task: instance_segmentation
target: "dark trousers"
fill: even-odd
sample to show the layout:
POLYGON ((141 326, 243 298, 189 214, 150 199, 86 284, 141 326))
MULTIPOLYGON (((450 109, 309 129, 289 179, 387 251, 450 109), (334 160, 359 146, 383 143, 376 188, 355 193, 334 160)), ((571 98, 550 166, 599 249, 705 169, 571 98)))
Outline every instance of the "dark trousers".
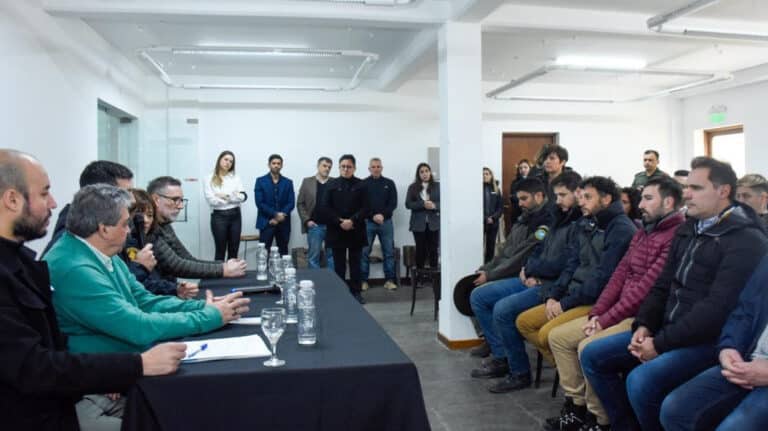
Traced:
POLYGON ((241 219, 241 212, 239 207, 226 210, 214 210, 211 215, 210 223, 215 245, 215 260, 221 261, 225 260, 225 251, 227 259, 237 258, 239 249, 242 222, 241 219))
POLYGON ((661 422, 666 431, 716 430, 721 431, 751 431, 763 430, 768 422, 768 387, 764 386, 749 390, 731 383, 721 374, 722 368, 718 365, 703 372, 676 389, 664 399, 661 409, 661 422))
POLYGON ((347 252, 348 252, 350 279, 349 277, 348 285, 351 292, 361 292, 361 265, 362 247, 332 247, 334 268, 336 273, 342 280, 346 280, 347 260, 347 252))
POLYGON ((438 258, 439 230, 433 231, 427 229, 422 232, 413 232, 415 242, 416 256, 415 256, 417 268, 424 268, 425 264, 428 258, 431 268, 437 268, 438 264, 438 258))
POLYGON ((495 252, 496 238, 498 231, 499 227, 498 223, 493 225, 485 225, 484 230, 485 241, 485 245, 484 262, 486 263, 493 259, 495 252))
POLYGON ((274 240, 276 240, 280 255, 288 255, 288 244, 290 236, 290 218, 286 218, 283 222, 276 225, 275 226, 269 225, 260 230, 260 241, 264 243, 268 251, 269 250, 274 240))

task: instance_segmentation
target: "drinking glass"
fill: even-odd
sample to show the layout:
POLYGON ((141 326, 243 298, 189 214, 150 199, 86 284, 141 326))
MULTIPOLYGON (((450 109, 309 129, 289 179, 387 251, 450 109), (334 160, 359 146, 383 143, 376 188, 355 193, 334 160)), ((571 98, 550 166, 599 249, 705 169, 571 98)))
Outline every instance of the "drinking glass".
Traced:
POLYGON ((271 345, 272 354, 271 358, 263 363, 266 367, 279 367, 284 365, 286 361, 278 359, 277 354, 277 343, 284 331, 286 326, 286 313, 284 308, 264 308, 261 312, 261 327, 264 334, 267 338, 271 345))

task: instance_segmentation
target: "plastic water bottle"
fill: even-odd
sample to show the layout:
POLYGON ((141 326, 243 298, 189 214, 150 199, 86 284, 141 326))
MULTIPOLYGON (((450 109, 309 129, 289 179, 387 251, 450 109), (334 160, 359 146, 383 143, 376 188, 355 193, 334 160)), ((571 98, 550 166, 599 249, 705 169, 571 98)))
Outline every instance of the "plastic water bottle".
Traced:
POLYGON ((299 283, 300 287, 298 294, 298 307, 299 313, 298 336, 298 343, 301 345, 314 345, 317 338, 316 329, 315 291, 313 282, 309 280, 303 280, 299 283))
POLYGON ((282 256, 283 268, 285 269, 290 268, 294 268, 293 263, 292 257, 289 255, 284 255, 282 256))
POLYGON ((297 271, 293 268, 287 268, 285 271, 285 279, 283 291, 284 293, 284 301, 286 308, 286 323, 298 323, 297 296, 297 290, 295 272, 297 271))
POLYGON ((270 248, 268 268, 269 274, 269 284, 274 286, 278 286, 278 275, 280 263, 279 256, 278 247, 274 246, 270 248))
POLYGON ((263 242, 259 242, 257 249, 257 260, 256 258, 257 266, 257 280, 264 281, 268 279, 267 270, 268 264, 268 260, 267 251, 263 242))

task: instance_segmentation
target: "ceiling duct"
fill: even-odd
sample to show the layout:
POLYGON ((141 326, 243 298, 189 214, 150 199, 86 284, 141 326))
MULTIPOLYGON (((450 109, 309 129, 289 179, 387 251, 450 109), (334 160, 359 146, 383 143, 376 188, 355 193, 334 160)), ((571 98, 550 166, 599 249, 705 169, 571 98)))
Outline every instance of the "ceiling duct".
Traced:
POLYGON ((138 50, 137 54, 156 70, 161 80, 169 87, 185 89, 233 89, 256 90, 292 90, 337 92, 354 90, 360 85, 362 74, 378 61, 378 54, 354 50, 313 49, 277 47, 255 47, 209 46, 157 46, 138 50), (273 85, 231 84, 203 83, 178 83, 174 81, 160 62, 151 55, 154 53, 167 53, 173 55, 220 55, 290 57, 347 57, 360 58, 361 62, 356 69, 349 82, 345 85, 329 87, 315 86, 273 85))
POLYGON ((649 18, 646 23, 649 30, 662 34, 678 35, 683 36, 720 39, 732 39, 749 41, 768 42, 768 33, 764 34, 759 34, 734 31, 711 30, 698 28, 697 29, 687 28, 669 28, 664 26, 671 21, 685 16, 690 15, 712 6, 720 2, 720 0, 697 0, 688 4, 670 11, 649 18))
POLYGON ((522 101, 568 102, 581 103, 626 103, 637 102, 669 95, 681 91, 732 79, 732 75, 728 73, 710 73, 694 71, 659 69, 642 69, 638 70, 592 67, 576 67, 559 64, 547 64, 519 78, 488 92, 485 96, 496 100, 522 101), (689 76, 696 79, 690 82, 641 96, 628 98, 593 98, 542 96, 502 96, 503 93, 547 74, 553 71, 586 72, 625 73, 667 76, 689 76))

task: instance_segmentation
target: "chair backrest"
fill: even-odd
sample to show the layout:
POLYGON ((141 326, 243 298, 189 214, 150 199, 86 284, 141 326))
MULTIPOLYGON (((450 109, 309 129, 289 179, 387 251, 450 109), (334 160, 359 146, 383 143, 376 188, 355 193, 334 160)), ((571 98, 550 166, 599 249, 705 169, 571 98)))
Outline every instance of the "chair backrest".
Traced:
POLYGON ((403 265, 406 267, 415 267, 416 264, 415 259, 415 246, 411 245, 406 245, 402 247, 403 255, 403 265))

